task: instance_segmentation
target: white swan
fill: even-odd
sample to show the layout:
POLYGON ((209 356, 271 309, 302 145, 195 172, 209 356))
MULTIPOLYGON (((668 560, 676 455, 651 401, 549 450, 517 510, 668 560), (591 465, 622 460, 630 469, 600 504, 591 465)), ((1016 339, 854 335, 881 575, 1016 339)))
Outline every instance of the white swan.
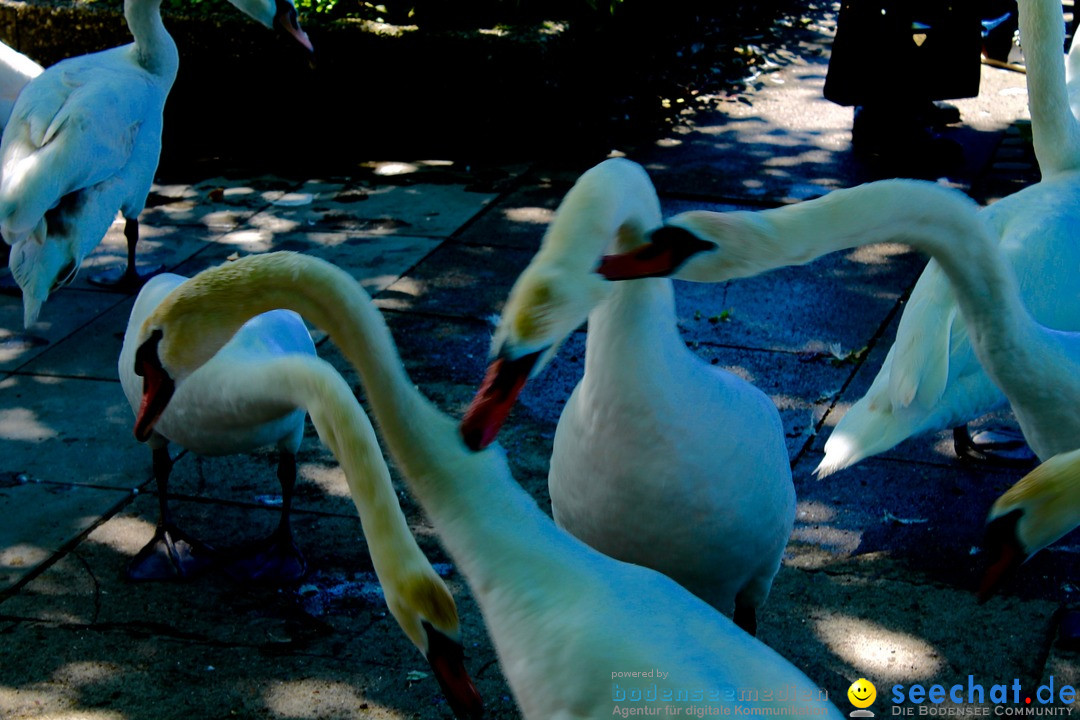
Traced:
POLYGON ((10 117, 16 99, 25 85, 44 71, 44 67, 0 41, 0 128, 5 127, 10 117))
POLYGON ((541 368, 563 339, 589 318, 584 375, 563 410, 555 433, 548 485, 556 523, 594 548, 613 557, 662 571, 736 621, 742 628, 755 633, 757 611, 765 602, 793 526, 795 498, 779 412, 767 396, 739 377, 705 363, 685 346, 676 324, 671 281, 660 279, 608 284, 593 272, 604 250, 614 246, 627 249, 643 242, 644 232, 661 224, 659 201, 644 168, 625 159, 611 159, 584 173, 562 202, 538 252, 512 288, 492 345, 493 364, 461 426, 467 444, 476 449, 493 440, 518 393, 503 392, 505 387, 521 388, 530 371, 541 368))
MULTIPOLYGON (((24 86, 44 71, 43 67, 33 60, 0 41, 0 128, 6 126, 11 115, 15 101, 24 86)), ((309 38, 300 26, 294 4, 289 0, 228 0, 236 7, 269 29, 277 28, 297 41, 310 52, 314 51, 309 38)))
POLYGON ((985 600, 1004 577, 1040 550, 1058 540, 1080 524, 1080 449, 1053 456, 1032 471, 997 499, 988 514, 985 547, 991 561, 984 575, 979 593, 985 600))
POLYGON ((719 703, 752 705, 797 714, 818 711, 836 720, 843 717, 799 670, 700 600, 660 573, 606 557, 557 528, 512 478, 502 449, 496 446, 474 453, 464 446, 455 421, 437 410, 416 388, 405 373, 386 325, 364 291, 346 272, 315 258, 285 252, 250 257, 203 272, 172 294, 144 324, 139 338, 148 390, 140 421, 148 426, 167 405, 167 390, 209 359, 247 318, 274 307, 292 308, 326 332, 359 371, 370 405, 391 453, 474 592, 513 693, 525 717, 536 720, 609 717, 637 693, 657 692, 657 706, 681 692, 715 694, 719 703), (644 679, 616 677, 615 673, 644 672, 654 667, 667 675, 644 679))
MULTIPOLYGON (((279 452, 278 478, 281 483, 283 503, 279 526, 253 557, 243 559, 234 571, 242 576, 284 582, 303 577, 307 566, 292 539, 289 518, 296 476, 296 454, 303 438, 305 411, 298 406, 266 392, 239 393, 230 386, 246 380, 250 367, 295 354, 315 356, 315 347, 303 321, 292 312, 276 311, 251 319, 216 357, 180 388, 168 412, 161 417, 153 433, 138 438, 148 442, 153 452, 153 468, 158 490, 159 519, 155 535, 132 562, 127 573, 134 579, 186 578, 198 573, 215 561, 216 553, 178 528, 172 521, 167 502, 168 482, 172 464, 168 445, 170 441, 201 455, 214 456, 246 452, 273 444, 279 452)), ((166 273, 152 278, 139 293, 130 315, 117 366, 124 393, 135 412, 142 398, 142 379, 135 374, 136 336, 144 320, 171 291, 188 279, 181 276, 166 273)))
MULTIPOLYGON (((766 211, 718 213, 695 211, 671 218, 669 225, 653 233, 654 245, 630 254, 606 259, 598 272, 611 277, 636 276, 641 255, 664 256, 677 247, 685 259, 675 276, 691 279, 750 276, 776 267, 807 262, 830 252, 886 241, 904 242, 931 255, 946 276, 962 312, 975 354, 993 382, 1004 392, 1033 451, 1042 460, 1080 446, 1080 354, 1080 333, 1051 330, 1039 324, 1025 308, 1016 279, 999 246, 1000 232, 989 215, 961 193, 924 181, 886 180, 832 192, 822 198, 766 211)), ((1075 201, 1074 178, 1067 175, 1044 181, 1023 191, 1029 197, 1022 213, 1014 213, 1012 220, 1029 241, 1066 236, 1080 224, 1080 205, 1075 201)))
MULTIPOLYGON (((984 222, 991 227, 1003 257, 1016 277, 1022 303, 1041 324, 1059 329, 1080 330, 1080 243, 1075 242, 1075 224, 1080 215, 1080 126, 1070 111, 1060 50, 1063 42, 1061 5, 1053 0, 1020 0, 1020 20, 1028 66, 1027 78, 1035 147, 1044 180, 981 210, 984 222)), ((964 320, 960 317, 952 285, 937 260, 932 258, 911 294, 899 324, 896 340, 866 395, 847 410, 825 444, 826 455, 815 472, 824 476, 891 448, 908 437, 964 424, 1004 403, 1004 396, 980 366, 964 320)), ((701 249, 686 238, 679 242, 655 244, 633 258, 609 259, 605 272, 611 278, 634 278, 646 275, 661 275, 704 282, 719 282, 778 266, 770 260, 749 268, 717 261, 708 268, 678 268, 687 255, 701 249)), ((772 218, 791 218, 792 233, 841 234, 846 240, 859 223, 870 223, 873 212, 896 218, 909 204, 900 191, 896 197, 875 194, 876 206, 856 207, 851 196, 841 204, 846 214, 811 213, 731 217, 732 225, 745 224, 763 232, 773 232, 772 218), (820 228, 809 227, 810 222, 824 223, 820 228)), ((693 230, 698 221, 692 212, 673 218, 669 224, 693 230)), ((817 247, 798 257, 789 247, 789 263, 801 263, 819 255, 817 247)), ((1080 53, 1075 42, 1070 63, 1080 67, 1080 53)), ((784 237, 771 238, 780 246, 784 237)))
MULTIPOLYGON (((282 520, 270 547, 259 555, 260 563, 247 563, 244 568, 285 578, 303 573, 304 563, 291 540, 288 517, 296 470, 295 455, 302 437, 306 409, 320 437, 341 463, 389 609, 410 640, 426 655, 454 711, 468 717, 478 714, 482 703, 464 667, 457 613, 453 597, 415 542, 401 510, 371 426, 348 385, 330 365, 316 357, 311 338, 302 320, 292 311, 274 310, 249 319, 215 356, 176 385, 170 404, 151 426, 137 423, 136 436, 152 445, 162 517, 156 537, 132 563, 135 571, 151 572, 164 563, 184 573, 191 568, 184 546, 201 549, 199 543, 179 534, 167 519, 168 439, 196 452, 211 455, 234 453, 276 443, 283 455, 279 473, 283 488, 282 520)), ((135 371, 142 359, 136 339, 146 317, 172 292, 188 279, 167 273, 153 278, 141 290, 131 314, 119 363, 120 379, 134 410, 141 406, 143 386, 135 371)))
MULTIPOLYGON (((911 436, 962 425, 1002 405, 1004 398, 976 361, 964 321, 958 316, 956 299, 938 263, 931 261, 915 286, 900 321, 896 339, 868 392, 842 416, 825 446, 825 456, 817 471, 822 477, 889 448, 911 436)), ((1053 0, 1019 0, 1019 22, 1024 44, 1034 149, 1044 180, 1060 181, 1037 192, 1010 196, 984 210, 999 234, 1001 247, 1018 280, 1025 305, 1039 321, 1053 328, 1080 330, 1080 314, 1073 299, 1080 293, 1080 246, 1061 225, 1053 235, 1033 224, 1032 208, 1046 201, 1046 192, 1061 192, 1063 201, 1080 202, 1080 125, 1071 110, 1062 61, 1063 23, 1061 4, 1053 0)))
MULTIPOLYGON (((138 217, 146 201, 161 152, 162 110, 178 69, 178 49, 161 21, 160 0, 125 0, 124 13, 135 42, 124 46, 63 60, 29 82, 19 95, 0 144, 0 232, 11 247, 9 260, 12 276, 23 292, 25 326, 33 325, 50 291, 72 279, 83 259, 103 238, 119 210, 126 221, 127 265, 120 283, 134 288, 141 282, 135 267, 135 249, 139 234, 138 217)), ((275 18, 268 0, 243 0, 237 5, 264 23, 275 18)), ((282 24, 310 49, 310 43, 288 12, 290 6, 279 4, 282 24)))

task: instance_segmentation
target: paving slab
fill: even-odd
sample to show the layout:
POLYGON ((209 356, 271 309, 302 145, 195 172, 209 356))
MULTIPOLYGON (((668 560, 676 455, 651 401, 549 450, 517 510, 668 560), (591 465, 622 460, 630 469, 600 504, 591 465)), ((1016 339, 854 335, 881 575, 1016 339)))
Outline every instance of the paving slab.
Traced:
POLYGON ((28 329, 23 328, 23 306, 21 296, 0 294, 0 370, 15 370, 47 352, 102 313, 124 302, 124 297, 118 294, 65 288, 52 294, 42 309, 38 322, 28 329))
POLYGON ((101 311, 84 326, 45 348, 34 358, 20 367, 20 373, 47 376, 58 376, 72 378, 88 378, 112 381, 118 381, 117 364, 128 320, 135 300, 134 296, 109 293, 87 293, 83 296, 105 295, 113 300, 113 306, 101 311))
POLYGON ((439 239, 401 235, 382 235, 367 233, 296 229, 287 223, 273 228, 273 223, 262 222, 255 227, 246 226, 224 235, 213 245, 177 269, 177 273, 189 276, 239 256, 257 253, 286 250, 307 253, 336 264, 359 280, 370 295, 381 292, 440 245, 439 239))
MULTIPOLYGON (((131 437, 132 411, 117 381, 88 380, 46 376, 12 375, 0 381, 0 395, 3 399, 3 407, 0 411, 0 451, 5 471, 28 476, 33 481, 56 482, 129 489, 141 486, 148 477, 143 456, 135 458, 131 448, 138 443, 117 442, 131 437)), ((48 507, 30 507, 33 512, 48 513, 48 507)))
POLYGON ((82 534, 131 499, 131 491, 50 482, 46 483, 30 480, 27 473, 4 472, 0 480, 0 513, 5 519, 0 530, 0 596, 38 567, 66 548, 82 534))
MULTIPOLYGON (((291 224, 299 228, 319 228, 338 231, 361 231, 384 234, 402 234, 443 238, 449 236, 497 196, 492 193, 473 192, 461 185, 424 184, 396 185, 310 180, 272 202, 269 212, 278 223, 291 224)), ((257 224, 262 218, 255 218, 257 224)))
POLYGON ((499 313, 516 277, 528 264, 534 253, 514 248, 503 248, 446 243, 433 252, 422 266, 413 269, 383 291, 376 300, 381 309, 428 313, 477 319, 490 317, 499 313))
POLYGON ((276 202, 299 185, 297 180, 265 175, 251 178, 230 178, 222 176, 208 178, 192 183, 178 183, 156 184, 152 187, 145 210, 140 216, 140 224, 167 227, 180 225, 201 227, 223 231, 230 230, 276 202))

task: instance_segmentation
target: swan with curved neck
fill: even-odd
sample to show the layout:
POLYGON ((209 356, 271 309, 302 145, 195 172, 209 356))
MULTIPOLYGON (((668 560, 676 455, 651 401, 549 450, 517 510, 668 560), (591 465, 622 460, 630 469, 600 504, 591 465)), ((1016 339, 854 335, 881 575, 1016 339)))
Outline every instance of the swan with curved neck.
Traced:
MULTIPOLYGON (((428 659, 449 702, 460 717, 478 717, 483 704, 464 667, 457 610, 452 596, 419 548, 406 523, 370 423, 344 379, 330 365, 316 356, 307 330, 300 318, 288 310, 276 310, 251 317, 213 357, 177 382, 170 404, 154 423, 138 423, 135 437, 155 446, 155 470, 161 462, 158 450, 170 438, 196 452, 211 454, 237 453, 276 441, 291 459, 292 477, 283 492, 285 499, 277 544, 290 546, 294 565, 304 566, 287 533, 289 502, 295 474, 295 453, 300 443, 306 411, 320 437, 341 464, 388 607, 408 637, 428 659)), ((167 273, 155 277, 141 290, 130 320, 119 367, 123 388, 136 408, 144 388, 136 372, 144 360, 136 338, 146 318, 168 297, 191 280, 167 273)), ((163 512, 166 487, 158 487, 163 512)))
MULTIPOLYGON (((167 405, 168 392, 213 355, 248 317, 275 307, 291 308, 325 331, 358 370, 380 431, 409 485, 472 588, 519 706, 529 720, 588 718, 612 715, 618 694, 627 690, 611 679, 618 668, 660 667, 669 675, 655 682, 660 693, 690 690, 719 693, 719 702, 739 703, 726 695, 734 689, 815 688, 808 678, 773 651, 736 627, 731 621, 660 573, 606 557, 557 528, 512 478, 503 452, 497 445, 476 453, 463 444, 455 421, 436 409, 408 379, 383 319, 364 291, 347 273, 323 261, 289 252, 248 257, 201 273, 172 294, 144 324, 140 334, 141 368, 146 384, 138 426, 149 427, 167 405)), ((787 700, 767 704, 820 708, 832 719, 843 717, 827 700, 811 700, 801 693, 782 693, 787 700)))
MULTIPOLYGON (((100 52, 70 58, 52 66, 25 85, 17 98, 0 145, 0 232, 11 248, 8 262, 13 278, 23 291, 24 325, 33 324, 50 292, 72 280, 84 258, 100 243, 119 211, 126 221, 127 267, 118 284, 134 289, 142 283, 135 266, 135 250, 139 234, 138 217, 146 202, 160 156, 163 108, 179 68, 178 48, 161 21, 160 0, 125 0, 124 15, 135 42, 100 52)), ((310 49, 310 43, 295 21, 295 8, 282 0, 238 0, 237 6, 265 24, 279 17, 296 39, 310 49)))
MULTIPOLYGON (((1016 278, 1003 257, 991 218, 964 194, 925 181, 887 180, 832 192, 822 198, 766 211, 718 213, 696 211, 677 216, 653 236, 660 246, 709 244, 711 249, 691 254, 674 276, 692 279, 749 276, 775 268, 808 262, 827 253, 887 241, 903 242, 931 255, 947 277, 965 321, 973 348, 990 378, 1005 393, 1032 449, 1041 460, 1075 448, 1080 437, 1080 410, 1072 400, 1080 396, 1080 334, 1048 329, 1034 320, 1022 301, 1016 278)), ((1045 192, 1029 204, 1023 225, 1031 235, 1072 233, 1080 220, 1080 206, 1058 193, 1045 192)), ((626 255, 607 259, 599 273, 618 276, 634 273, 635 258, 626 255)), ((1053 179, 1030 189, 1052 188, 1053 179)))
POLYGON ((467 444, 479 448, 493 440, 531 369, 538 372, 565 337, 588 319, 584 375, 562 411, 554 438, 549 476, 549 489, 555 523, 602 553, 666 573, 753 634, 758 610, 764 605, 793 525, 795 500, 789 462, 779 414, 770 399, 740 377, 704 362, 685 346, 676 326, 673 287, 665 278, 610 284, 593 272, 605 249, 628 249, 644 242, 644 232, 661 224, 660 202, 644 168, 626 159, 605 161, 583 174, 560 205, 535 258, 514 284, 492 343, 493 363, 461 425, 467 444))
MULTIPOLYGON (((1076 72, 1070 72, 1068 87, 1061 53, 1063 20, 1060 3, 1050 0, 1019 0, 1020 22, 1026 56, 1028 92, 1035 148, 1044 180, 981 210, 984 221, 991 228, 1003 258, 1016 277, 1023 305, 1043 326, 1080 331, 1080 315, 1076 301, 1080 294, 1080 244, 1075 241, 1075 225, 1069 221, 1080 217, 1080 127, 1069 107, 1069 91, 1075 94, 1076 72)), ((887 450, 909 437, 965 424, 1003 404, 1005 398, 981 366, 972 345, 966 320, 960 312, 951 282, 937 260, 932 258, 906 303, 894 343, 867 393, 844 414, 829 438, 817 474, 826 475, 887 450)), ((656 275, 718 283, 737 276, 721 265, 678 268, 697 248, 682 241, 660 242, 639 251, 638 256, 608 260, 605 272, 614 279, 656 275)), ((903 220, 903 209, 910 204, 900 193, 899 197, 875 194, 876 205, 858 209, 848 200, 843 215, 809 214, 795 232, 848 233, 868 215, 880 212, 903 220), (805 226, 812 219, 825 224, 816 229, 805 226)), ((692 213, 674 217, 669 224, 692 230, 697 221, 692 213)), ((1074 41, 1069 67, 1080 66, 1080 47, 1074 41)), ((760 271, 744 267, 742 276, 760 271)), ((793 256, 791 262, 806 261, 793 256)))
MULTIPOLYGON (((216 456, 247 452, 266 445, 276 445, 279 455, 277 475, 282 487, 281 519, 276 531, 231 564, 230 573, 241 578, 283 582, 298 580, 306 571, 306 563, 293 541, 290 523, 291 505, 296 478, 296 457, 304 432, 304 411, 271 395, 222 393, 231 378, 240 378, 247 364, 261 364, 288 355, 315 356, 315 348, 304 322, 294 313, 281 310, 257 316, 244 325, 212 362, 201 368, 194 381, 186 382, 153 431, 137 438, 151 446, 160 517, 153 537, 129 565, 128 577, 135 580, 188 579, 214 564, 220 557, 214 550, 174 525, 168 504, 168 484, 173 464, 168 445, 173 442, 199 455, 216 456)), ((118 363, 118 372, 123 390, 134 411, 138 409, 142 394, 142 380, 135 374, 136 336, 145 319, 165 296, 188 279, 178 275, 164 274, 153 277, 140 291, 130 314, 118 363)))

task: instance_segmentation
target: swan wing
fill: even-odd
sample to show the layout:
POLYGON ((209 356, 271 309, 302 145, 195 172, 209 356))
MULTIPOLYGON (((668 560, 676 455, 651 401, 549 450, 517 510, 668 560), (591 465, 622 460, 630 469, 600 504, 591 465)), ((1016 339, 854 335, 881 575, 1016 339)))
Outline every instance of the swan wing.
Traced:
POLYGON ((916 402, 925 406, 931 406, 939 401, 945 390, 950 370, 951 339, 958 312, 955 296, 947 277, 936 261, 931 259, 916 284, 899 322, 892 361, 888 367, 888 391, 890 404, 896 408, 906 408, 916 402))
POLYGON ((110 62, 102 64, 74 62, 57 64, 27 85, 17 101, 0 147, 0 224, 5 234, 17 237, 33 228, 47 211, 56 206, 65 195, 93 186, 119 174, 131 160, 138 133, 145 122, 153 119, 155 108, 159 119, 164 97, 144 72, 122 63, 110 62))

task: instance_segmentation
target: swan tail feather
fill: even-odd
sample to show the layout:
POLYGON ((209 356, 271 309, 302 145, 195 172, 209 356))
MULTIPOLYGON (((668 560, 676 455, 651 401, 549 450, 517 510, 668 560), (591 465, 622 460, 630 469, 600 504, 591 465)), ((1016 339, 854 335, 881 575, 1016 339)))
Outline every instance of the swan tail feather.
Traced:
POLYGON ((824 478, 842 469, 849 467, 866 458, 887 451, 912 435, 916 429, 893 411, 893 407, 884 393, 873 393, 873 387, 869 393, 854 404, 841 419, 824 445, 825 456, 813 473, 819 478, 824 478))
POLYGON ((13 278, 22 290, 24 311, 24 328, 35 324, 42 305, 55 287, 68 281, 71 277, 60 277, 66 269, 78 266, 69 244, 50 241, 47 237, 46 223, 43 219, 27 237, 14 243, 10 251, 9 265, 13 278))
POLYGON ((896 408, 907 408, 915 404, 924 407, 930 407, 937 403, 946 391, 950 368, 950 350, 958 314, 958 307, 950 284, 938 264, 931 259, 914 289, 899 322, 896 338, 879 375, 887 374, 889 404, 896 408))

